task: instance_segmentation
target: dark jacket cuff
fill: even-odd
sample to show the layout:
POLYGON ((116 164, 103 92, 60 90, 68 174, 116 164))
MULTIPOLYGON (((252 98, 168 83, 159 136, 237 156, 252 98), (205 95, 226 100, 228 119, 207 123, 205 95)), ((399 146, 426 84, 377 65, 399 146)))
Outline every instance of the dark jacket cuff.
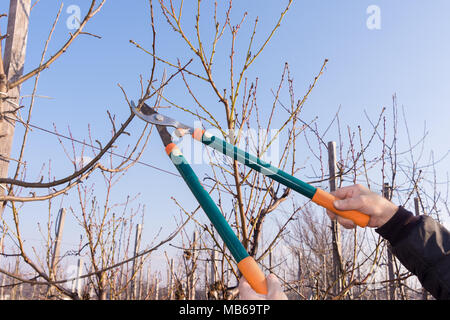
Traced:
POLYGON ((412 213, 400 206, 398 210, 394 216, 387 222, 382 226, 374 230, 379 234, 385 239, 389 241, 392 246, 394 246, 403 239, 407 237, 413 227, 417 225, 421 218, 420 216, 414 216, 412 213))

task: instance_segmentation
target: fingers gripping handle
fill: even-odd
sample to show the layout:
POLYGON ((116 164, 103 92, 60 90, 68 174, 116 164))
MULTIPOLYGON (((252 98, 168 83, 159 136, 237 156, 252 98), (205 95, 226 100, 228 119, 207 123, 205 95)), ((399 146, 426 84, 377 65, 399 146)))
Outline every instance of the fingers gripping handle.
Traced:
POLYGON ((342 217, 353 221, 354 223, 363 228, 367 226, 370 218, 371 217, 367 215, 355 210, 344 210, 346 211, 339 210, 334 207, 333 202, 338 199, 338 198, 327 192, 323 190, 318 188, 312 200, 312 201, 321 206, 333 212, 342 217))
POLYGON ((247 281, 250 285, 257 293, 264 294, 268 294, 266 278, 263 272, 262 272, 254 258, 249 256, 242 260, 238 263, 238 267, 241 272, 247 281))

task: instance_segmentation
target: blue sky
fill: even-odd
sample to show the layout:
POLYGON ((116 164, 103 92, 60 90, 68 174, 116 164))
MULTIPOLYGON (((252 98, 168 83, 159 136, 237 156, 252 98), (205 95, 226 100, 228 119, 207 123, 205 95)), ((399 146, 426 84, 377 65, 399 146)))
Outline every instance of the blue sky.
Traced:
MULTIPOLYGON (((364 115, 364 111, 375 118, 382 107, 391 107, 393 94, 397 94, 399 106, 403 106, 414 141, 421 137, 425 123, 429 132, 426 149, 433 150, 437 159, 450 149, 448 122, 450 118, 450 43, 448 39, 450 28, 450 2, 446 0, 420 1, 309 0, 295 1, 275 36, 249 72, 249 80, 259 77, 258 97, 260 106, 270 108, 273 100, 270 90, 277 87, 285 62, 289 63, 297 98, 303 95, 320 69, 324 59, 329 59, 326 70, 310 97, 301 115, 307 120, 319 116, 318 125, 326 127, 340 105, 341 119, 345 125, 369 125, 364 115), (369 16, 366 11, 369 5, 378 5, 381 15, 381 30, 369 30, 365 24, 369 16)), ((87 139, 88 123, 94 138, 105 142, 111 134, 106 109, 116 115, 119 123, 128 117, 128 109, 117 83, 123 85, 130 97, 137 99, 139 91, 139 74, 148 77, 152 61, 150 57, 129 43, 130 38, 150 49, 149 5, 147 1, 110 1, 89 24, 85 31, 100 35, 101 39, 81 35, 60 59, 41 75, 37 94, 53 98, 37 100, 31 123, 52 130, 54 122, 60 132, 66 134, 69 125, 75 138, 87 139)), ((128 194, 141 193, 140 202, 147 205, 145 228, 149 241, 160 227, 167 231, 171 229, 176 208, 170 197, 174 196, 191 209, 196 207, 192 197, 179 179, 137 164, 119 184, 114 194, 120 203, 128 194)), ((249 11, 237 45, 237 55, 244 55, 254 19, 258 16, 259 24, 256 40, 259 45, 277 20, 287 1, 251 0, 234 2, 233 22, 237 23, 244 11, 249 11)), ((72 169, 55 137, 34 131, 26 154, 29 164, 27 180, 36 179, 41 165, 51 158, 54 176, 59 177, 67 175, 72 169)), ((39 63, 41 52, 59 6, 59 1, 42 1, 32 9, 25 70, 30 70, 39 63)), ((173 61, 188 61, 193 53, 186 49, 179 36, 173 33, 155 3, 155 13, 157 29, 157 54, 173 61)), ((67 39, 69 31, 65 23, 69 16, 66 10, 69 5, 79 5, 84 15, 90 1, 65 1, 63 11, 48 52, 48 56, 55 52, 67 39)), ((163 153, 158 136, 154 135, 142 160, 170 171, 175 171, 163 153)), ((45 205, 26 205, 23 210, 29 219, 24 227, 32 240, 40 237, 34 232, 37 222, 46 219, 45 205)), ((227 85, 229 41, 218 47, 218 62, 215 71, 219 84, 227 85)), ((175 81, 164 91, 167 96, 181 104, 195 106, 180 81, 175 81)), ((200 92, 209 108, 221 117, 223 113, 219 103, 210 93, 200 92)), ((196 7, 185 1, 184 21, 191 34, 196 7)), ((122 149, 135 138, 143 124, 136 120, 129 129, 132 137, 123 137, 118 143, 122 149)), ((77 243, 79 234, 71 217, 68 227, 67 243, 77 243)), ((211 20, 211 7, 205 2, 203 13, 205 38, 211 33, 207 27, 211 20)), ((438 165, 440 178, 444 179, 449 167, 450 160, 446 159, 438 165)), ((176 110, 168 110, 170 114, 186 122, 192 121, 191 117, 176 110)), ((22 95, 31 94, 32 81, 22 86, 22 95)), ((1 1, 0 12, 7 12, 7 1, 1 1)), ((400 143, 404 150, 408 148, 406 139, 403 135, 400 143)), ((5 18, 1 22, 1 31, 6 29, 5 18)), ((157 72, 160 78, 164 66, 160 65, 157 72)), ((196 166, 195 170, 208 170, 204 167, 196 166)), ((18 125, 17 138, 22 131, 18 125)))

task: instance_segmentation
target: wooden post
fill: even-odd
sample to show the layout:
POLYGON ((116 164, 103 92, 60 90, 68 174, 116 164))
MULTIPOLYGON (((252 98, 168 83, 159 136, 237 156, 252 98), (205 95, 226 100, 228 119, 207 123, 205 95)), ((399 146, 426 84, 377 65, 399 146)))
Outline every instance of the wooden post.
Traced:
MULTIPOLYGON (((5 179, 8 175, 9 163, 11 154, 15 125, 15 121, 9 118, 13 118, 19 101, 20 90, 19 86, 8 90, 8 82, 16 80, 23 75, 23 69, 25 61, 25 56, 27 44, 29 17, 31 4, 31 0, 10 0, 10 4, 8 18, 7 35, 3 59, 0 59, 0 151, 0 177, 5 179)), ((0 218, 5 208, 6 201, 0 204, 0 218)), ((0 196, 5 195, 5 186, 0 186, 0 196)), ((2 51, 0 41, 0 57, 2 51)))
POLYGON ((216 285, 217 281, 219 281, 218 274, 217 259, 218 261, 218 254, 216 250, 212 249, 211 254, 210 269, 209 290, 209 299, 218 300, 219 295, 219 291, 217 286, 216 285))
POLYGON ((78 260, 77 271, 77 277, 74 283, 74 287, 72 290, 77 292, 78 297, 81 298, 82 296, 82 285, 83 279, 81 279, 82 272, 84 263, 83 262, 83 258, 81 257, 80 256, 78 260))
MULTIPOLYGON (((388 242, 387 249, 387 253, 388 281, 388 299, 393 300, 397 299, 396 298, 396 287, 394 271, 394 257, 391 251, 391 247, 389 243, 388 242)), ((391 198, 391 188, 388 183, 384 183, 383 188, 383 195, 386 199, 390 200, 391 198)))
POLYGON ((66 212, 65 208, 61 208, 58 213, 57 219, 56 222, 56 226, 55 241, 53 253, 51 266, 53 275, 55 275, 59 256, 60 252, 61 241, 65 220, 66 212))
MULTIPOLYGON (((334 283, 333 290, 335 295, 337 295, 341 292, 342 288, 342 278, 341 276, 343 268, 342 265, 342 255, 341 234, 340 227, 336 220, 331 220, 332 239, 332 243, 333 273, 333 277, 332 282, 334 283)), ((336 163, 336 142, 330 141, 328 144, 328 153, 329 175, 329 182, 330 192, 336 191, 336 180, 337 182, 336 174, 337 170, 336 163)))
POLYGON ((216 283, 217 279, 217 267, 216 263, 218 254, 217 255, 217 251, 213 249, 212 252, 211 257, 210 276, 210 284, 214 285, 216 283))
POLYGON ((174 273, 173 266, 174 268, 173 261, 173 257, 170 261, 168 283, 168 294, 169 300, 173 300, 174 298, 174 279, 173 275, 174 273))
POLYGON ((191 264, 191 272, 189 281, 189 285, 188 292, 189 296, 188 296, 190 300, 195 300, 195 296, 196 294, 195 290, 197 278, 196 280, 197 257, 198 255, 197 248, 197 244, 198 232, 194 230, 192 247, 191 264))
POLYGON ((140 300, 142 295, 143 289, 142 284, 143 286, 142 279, 142 264, 138 272, 139 275, 137 280, 138 285, 137 286, 137 299, 140 300))
MULTIPOLYGON (((138 259, 140 262, 140 259, 136 258, 133 261, 132 270, 133 274, 133 278, 131 282, 131 289, 132 299, 136 299, 137 295, 136 288, 137 290, 136 281, 138 268, 140 264, 139 262, 138 264, 138 259)), ((142 225, 137 223, 136 228, 135 244, 134 249, 134 256, 135 256, 139 253, 139 249, 141 238, 142 225)))
POLYGON ((156 274, 155 277, 155 300, 159 300, 159 278, 156 274))
POLYGON ((144 289, 145 294, 144 296, 144 300, 145 300, 149 297, 149 293, 151 289, 150 284, 151 279, 150 278, 150 266, 146 269, 146 273, 145 277, 146 281, 144 289))

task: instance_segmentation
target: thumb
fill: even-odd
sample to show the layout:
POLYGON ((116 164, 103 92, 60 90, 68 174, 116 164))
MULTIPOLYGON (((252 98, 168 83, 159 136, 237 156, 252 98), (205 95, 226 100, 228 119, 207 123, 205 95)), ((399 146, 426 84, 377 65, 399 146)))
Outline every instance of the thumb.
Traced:
POLYGON ((267 281, 267 289, 272 292, 281 288, 280 282, 274 274, 269 274, 266 279, 267 281))
POLYGON ((239 283, 238 289, 239 287, 239 292, 240 300, 257 300, 261 299, 257 293, 252 289, 250 285, 244 277, 242 277, 239 283))
POLYGON ((271 274, 266 278, 267 282, 267 287, 268 291, 267 298, 270 300, 286 300, 287 298, 283 291, 283 290, 279 281, 275 275, 271 274))

